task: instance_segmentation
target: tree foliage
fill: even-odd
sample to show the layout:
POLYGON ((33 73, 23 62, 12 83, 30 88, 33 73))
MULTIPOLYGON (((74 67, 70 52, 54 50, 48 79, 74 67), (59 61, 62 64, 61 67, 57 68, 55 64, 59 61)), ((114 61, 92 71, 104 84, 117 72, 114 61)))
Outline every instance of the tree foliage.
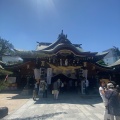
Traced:
POLYGON ((10 42, 9 44, 9 41, 4 39, 0 37, 0 55, 3 55, 7 53, 8 54, 9 53, 10 55, 13 51, 11 50, 15 48, 14 47, 10 42))
POLYGON ((32 58, 36 58, 39 57, 37 58, 49 57, 50 55, 44 53, 40 53, 35 51, 19 51, 14 49, 16 54, 17 55, 21 57, 22 58, 27 58, 25 57, 32 58))
POLYGON ((8 75, 13 74, 13 72, 3 69, 0 69, 0 76, 3 75, 8 75))
POLYGON ((107 66, 104 61, 105 60, 99 60, 97 63, 103 66, 107 66))
POLYGON ((8 82, 4 80, 0 80, 0 91, 3 90, 8 87, 9 83, 8 82))

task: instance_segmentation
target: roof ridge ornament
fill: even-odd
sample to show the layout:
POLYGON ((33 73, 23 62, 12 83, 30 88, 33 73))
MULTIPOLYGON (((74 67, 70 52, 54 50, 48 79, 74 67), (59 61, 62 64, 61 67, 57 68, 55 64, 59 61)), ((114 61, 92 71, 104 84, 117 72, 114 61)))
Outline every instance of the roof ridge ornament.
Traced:
POLYGON ((63 29, 60 35, 59 33, 58 39, 59 43, 72 44, 67 37, 67 33, 66 36, 63 32, 63 29))
POLYGON ((63 31, 62 29, 61 35, 63 35, 63 31))
POLYGON ((66 39, 67 37, 67 33, 66 36, 63 32, 63 29, 61 32, 61 35, 65 37, 66 39))
POLYGON ((67 38, 67 36, 63 33, 63 29, 61 32, 62 33, 58 35, 58 39, 63 38, 67 38))

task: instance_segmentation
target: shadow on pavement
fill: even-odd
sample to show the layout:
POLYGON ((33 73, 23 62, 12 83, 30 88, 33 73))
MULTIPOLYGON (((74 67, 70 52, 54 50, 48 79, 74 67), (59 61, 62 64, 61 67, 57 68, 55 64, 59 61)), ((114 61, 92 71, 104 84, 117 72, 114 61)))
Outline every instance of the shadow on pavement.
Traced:
POLYGON ((102 98, 101 100, 100 96, 85 95, 73 94, 62 94, 60 95, 58 100, 55 100, 53 97, 53 95, 50 95, 46 98, 44 98, 40 97, 40 98, 36 100, 34 104, 56 104, 60 103, 73 104, 81 104, 85 105, 88 104, 92 106, 93 108, 95 103, 96 104, 97 104, 102 102, 102 98))
POLYGON ((54 117, 55 116, 62 114, 68 114, 65 112, 55 112, 57 113, 44 114, 40 116, 39 115, 31 117, 21 118, 16 118, 11 120, 35 120, 33 119, 38 120, 43 120, 54 117))
POLYGON ((0 93, 1 95, 4 94, 2 95, 6 94, 14 94, 12 96, 10 95, 10 97, 5 97, 9 100, 14 99, 28 99, 32 98, 32 94, 30 95, 21 95, 21 90, 17 90, 11 91, 13 90, 10 91, 6 90, 8 91, 3 91, 0 93))
POLYGON ((33 97, 31 96, 25 96, 18 94, 18 95, 11 97, 7 97, 9 100, 14 99, 29 99, 33 97))
POLYGON ((21 92, 21 90, 3 90, 3 92, 2 90, 0 94, 20 94, 21 92))

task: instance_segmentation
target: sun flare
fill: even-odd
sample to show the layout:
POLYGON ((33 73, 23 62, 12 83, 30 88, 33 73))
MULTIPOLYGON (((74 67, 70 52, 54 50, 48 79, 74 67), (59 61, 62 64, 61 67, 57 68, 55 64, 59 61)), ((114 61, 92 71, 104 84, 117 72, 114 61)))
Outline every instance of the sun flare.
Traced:
POLYGON ((45 13, 52 14, 57 14, 57 11, 55 5, 54 0, 31 0, 31 3, 30 1, 32 8, 33 6, 33 10, 34 8, 37 12, 42 11, 45 13))

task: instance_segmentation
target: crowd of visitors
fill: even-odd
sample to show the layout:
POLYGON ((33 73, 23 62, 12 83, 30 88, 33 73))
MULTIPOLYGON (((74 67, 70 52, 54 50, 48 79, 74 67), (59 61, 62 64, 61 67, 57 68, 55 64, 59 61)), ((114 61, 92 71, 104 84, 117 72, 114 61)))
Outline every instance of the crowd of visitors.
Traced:
POLYGON ((115 84, 113 82, 109 82, 106 84, 103 80, 100 84, 99 91, 101 97, 103 101, 105 107, 104 114, 104 120, 120 120, 120 89, 118 85, 116 87, 115 84))
MULTIPOLYGON (((104 120, 120 120, 120 89, 119 85, 117 85, 113 82, 111 81, 107 83, 105 81, 101 81, 100 83, 99 92, 102 99, 105 107, 104 112, 104 120)), ((73 87, 73 82, 71 79, 67 84, 66 81, 62 81, 59 79, 55 81, 54 81, 52 85, 52 93, 54 97, 54 99, 56 99, 57 100, 59 96, 59 93, 63 94, 68 88, 70 92, 71 91, 74 89, 76 92, 77 94, 78 90, 78 87, 79 89, 80 83, 78 81, 74 81, 74 85, 73 87)), ((46 98, 47 96, 47 90, 48 88, 47 83, 48 82, 44 81, 42 83, 42 90, 43 98, 46 98)), ((85 89, 85 93, 86 95, 89 94, 89 90, 88 89, 89 85, 89 81, 88 80, 84 78, 83 80, 84 82, 85 89)), ((38 93, 38 84, 36 81, 35 85, 34 92, 33 90, 35 97, 32 98, 35 100, 37 99, 35 99, 36 95, 37 91, 38 93)))
MULTIPOLYGON (((51 91, 52 89, 52 94, 54 95, 54 99, 58 99, 59 93, 60 92, 62 94, 66 92, 73 92, 77 94, 78 93, 81 91, 81 81, 74 80, 70 79, 69 81, 64 80, 63 82, 61 79, 59 79, 55 80, 52 84, 51 91)), ((47 96, 47 90, 48 88, 47 83, 44 79, 43 81, 39 83, 37 82, 36 81, 34 85, 34 89, 33 92, 35 97, 37 93, 40 94, 41 94, 42 91, 43 98, 46 98, 47 96)), ((85 78, 83 78, 82 81, 84 81, 83 87, 85 88, 85 92, 84 94, 88 95, 89 93, 89 89, 88 91, 89 85, 89 81, 85 78)), ((34 96, 33 98, 35 100, 36 100, 34 96)))

